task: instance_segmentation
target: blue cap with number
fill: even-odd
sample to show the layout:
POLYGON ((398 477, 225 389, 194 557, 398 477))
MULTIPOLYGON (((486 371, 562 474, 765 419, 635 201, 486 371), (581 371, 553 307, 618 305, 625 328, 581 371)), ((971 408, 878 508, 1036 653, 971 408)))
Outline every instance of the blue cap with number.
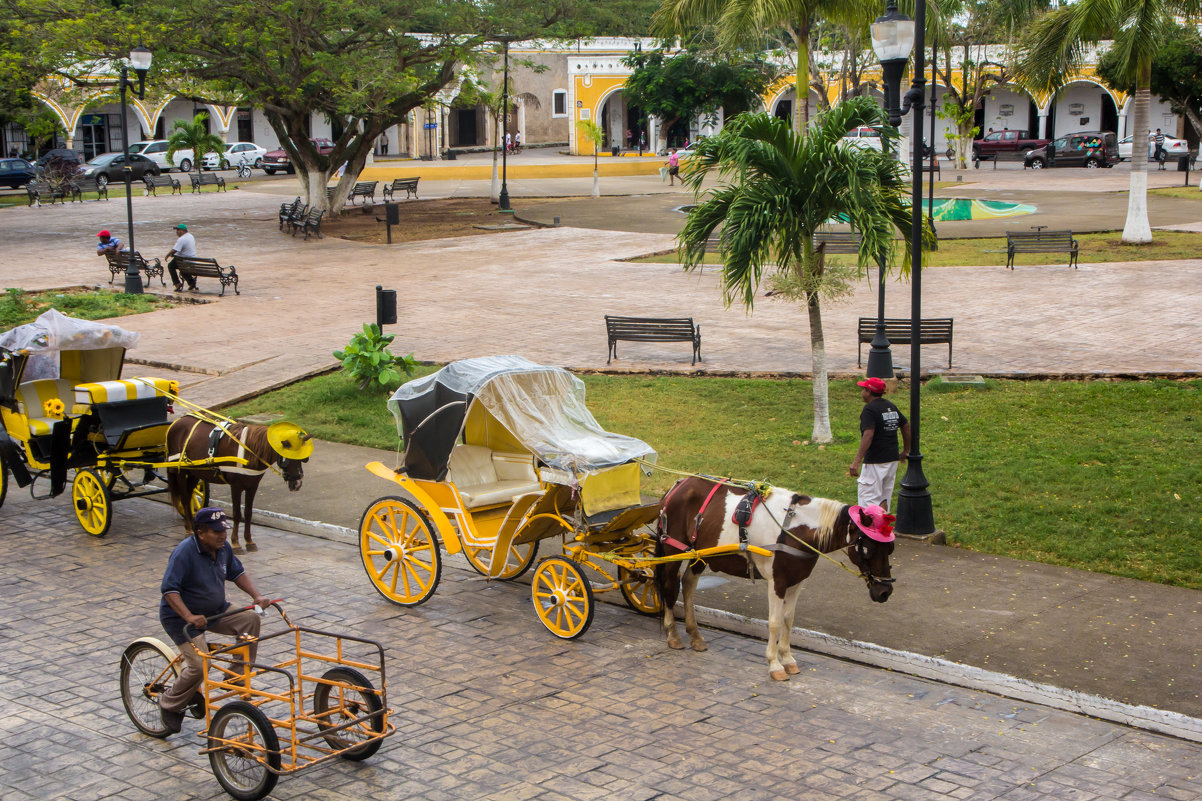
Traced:
POLYGON ((204 528, 216 530, 229 530, 231 527, 224 511, 218 507, 207 507, 198 511, 195 516, 193 522, 193 529, 204 528))

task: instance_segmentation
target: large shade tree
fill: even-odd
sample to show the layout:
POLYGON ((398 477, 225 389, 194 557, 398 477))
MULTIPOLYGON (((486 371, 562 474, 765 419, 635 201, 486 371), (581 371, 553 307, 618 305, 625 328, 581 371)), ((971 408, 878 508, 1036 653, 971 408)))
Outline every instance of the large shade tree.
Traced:
MULTIPOLYGON (((905 167, 889 155, 897 134, 874 99, 854 97, 817 116, 804 138, 793 132, 787 123, 764 113, 735 116, 717 136, 703 140, 686 168, 684 180, 699 196, 679 237, 686 270, 702 266, 707 242, 719 229, 724 299, 729 304, 740 303, 750 311, 761 284, 768 276, 775 291, 805 303, 808 317, 813 376, 813 441, 831 441, 826 360, 820 299, 845 292, 850 276, 833 274, 814 245, 814 234, 834 220, 845 220, 862 234, 858 263, 861 270, 889 258, 896 235, 911 236, 910 187, 905 167), (886 152, 851 146, 842 140, 848 131, 863 125, 881 128, 886 152), (716 178, 719 186, 703 191, 703 180, 716 178)), ((901 268, 908 271, 908 247, 901 268)))
MULTIPOLYGON (((1174 32, 1170 40, 1156 51, 1153 58, 1150 87, 1154 94, 1169 103, 1174 113, 1184 115, 1197 135, 1202 136, 1202 36, 1196 28, 1180 26, 1174 32)), ((1118 51, 1109 50, 1098 59, 1097 73, 1108 85, 1128 93, 1135 92, 1134 82, 1122 74, 1118 51)))
MULTIPOLYGON (((1171 40, 1178 17, 1196 19, 1202 8, 1202 0, 1079 0, 1048 12, 1033 24, 1020 47, 1018 66, 1019 77, 1026 85, 1049 91, 1057 91, 1074 75, 1092 52, 1092 46, 1110 39, 1117 73, 1129 79, 1135 87, 1134 110, 1129 129, 1137 138, 1149 128, 1152 60, 1157 50, 1171 40)), ((1149 243, 1152 239, 1147 206, 1147 151, 1135 146, 1132 153, 1127 216, 1122 236, 1122 242, 1133 244, 1149 243)))

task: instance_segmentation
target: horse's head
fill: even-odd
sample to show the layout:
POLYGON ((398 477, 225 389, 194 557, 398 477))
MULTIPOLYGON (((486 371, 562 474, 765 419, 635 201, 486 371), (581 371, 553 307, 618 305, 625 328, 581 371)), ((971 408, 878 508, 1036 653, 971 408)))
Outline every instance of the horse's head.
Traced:
POLYGON ((848 556, 867 583, 871 599, 878 603, 885 603, 892 593, 894 580, 891 576, 890 557, 894 549, 894 535, 892 529, 893 516, 888 514, 879 506, 862 507, 854 506, 848 508, 848 556))
POLYGON ((308 461, 308 459, 296 459, 282 458, 279 463, 280 470, 289 490, 295 492, 301 488, 303 477, 303 463, 308 461))

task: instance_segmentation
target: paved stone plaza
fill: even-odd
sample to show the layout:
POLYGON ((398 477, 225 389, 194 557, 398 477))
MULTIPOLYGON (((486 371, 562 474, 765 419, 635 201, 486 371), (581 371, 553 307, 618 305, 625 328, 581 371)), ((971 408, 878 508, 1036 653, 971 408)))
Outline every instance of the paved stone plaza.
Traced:
MULTIPOLYGON (((675 800, 809 798, 886 799, 1202 799, 1202 746, 800 651, 801 675, 782 685, 767 679, 761 641, 711 631, 706 654, 667 650, 655 620, 602 604, 588 633, 575 643, 555 640, 536 622, 525 585, 485 584, 472 573, 447 566, 436 596, 420 608, 402 609, 380 599, 364 574, 353 546, 259 528, 260 550, 245 560, 261 591, 284 600, 297 623, 378 638, 386 646, 389 699, 398 733, 365 763, 338 762, 280 780, 274 799, 466 799, 675 800)), ((5 549, 3 647, 0 670, 0 795, 7 801, 225 799, 199 748, 197 721, 186 720, 184 733, 162 742, 137 733, 123 712, 116 678, 123 646, 141 635, 163 636, 157 622, 158 584, 167 555, 182 533, 164 505, 138 499, 118 504, 111 535, 101 540, 82 535, 62 500, 36 503, 15 491, 0 513, 5 549)))

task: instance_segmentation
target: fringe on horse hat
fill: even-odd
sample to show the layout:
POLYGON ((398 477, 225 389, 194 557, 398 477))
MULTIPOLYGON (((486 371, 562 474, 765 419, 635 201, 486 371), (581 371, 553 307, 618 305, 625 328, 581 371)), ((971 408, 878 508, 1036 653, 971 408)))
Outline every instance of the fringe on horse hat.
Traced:
POLYGON ((850 508, 849 513, 852 520, 859 529, 870 538, 879 542, 885 543, 894 541, 893 524, 896 520, 895 516, 888 514, 880 505, 874 505, 863 507, 857 505, 850 508), (865 525, 866 522, 872 525, 865 525))

